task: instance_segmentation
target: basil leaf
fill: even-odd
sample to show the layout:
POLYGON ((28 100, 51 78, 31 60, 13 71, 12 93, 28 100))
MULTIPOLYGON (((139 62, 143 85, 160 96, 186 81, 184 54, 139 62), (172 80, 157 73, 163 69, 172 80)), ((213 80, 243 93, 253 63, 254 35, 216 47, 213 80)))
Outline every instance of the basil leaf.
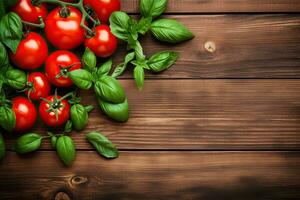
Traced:
POLYGON ((129 116, 129 108, 127 99, 122 103, 117 104, 113 104, 102 100, 98 99, 98 102, 103 112, 109 117, 119 122, 125 122, 128 120, 129 116))
POLYGON ((17 139, 17 140, 14 146, 14 151, 15 151, 20 154, 23 154, 35 151, 40 147, 42 139, 41 135, 33 133, 30 133, 26 134, 17 139))
POLYGON ((167 6, 168 0, 141 0, 140 3, 140 7, 141 13, 143 17, 157 17, 159 16, 166 10, 167 6))
POLYGON ((59 137, 56 143, 56 147, 57 151, 59 157, 65 165, 69 166, 72 164, 75 159, 76 153, 75 145, 72 139, 68 136, 63 136, 59 137))
POLYGON ((0 161, 5 155, 5 150, 6 152, 5 144, 2 134, 0 132, 0 161))
POLYGON ((2 17, 0 21, 0 40, 14 53, 16 53, 17 48, 22 38, 23 33, 22 30, 23 28, 22 23, 20 18, 16 13, 10 12, 9 13, 2 17))
POLYGON ((21 70, 15 69, 11 69, 7 71, 5 76, 6 78, 6 83, 11 87, 19 90, 24 88, 26 84, 27 80, 27 77, 25 72, 21 70))
POLYGON ((5 106, 1 106, 0 109, 0 123, 2 127, 6 130, 10 132, 15 128, 16 120, 15 114, 12 109, 5 106))
POLYGON ((88 48, 86 48, 82 57, 82 61, 84 68, 91 72, 92 72, 95 67, 96 67, 97 61, 96 55, 88 48))
POLYGON ((132 53, 128 53, 125 58, 125 61, 117 66, 114 70, 111 76, 115 78, 121 75, 122 75, 126 68, 128 63, 133 60, 135 56, 135 52, 130 52, 132 53))
POLYGON ((110 28, 112 33, 118 38, 122 40, 127 41, 130 34, 129 31, 130 27, 130 18, 127 13, 119 11, 115 11, 117 12, 113 12, 110 17, 110 28))
POLYGON ((91 87, 93 82, 92 83, 93 78, 91 73, 89 71, 82 69, 77 69, 79 70, 75 70, 68 73, 69 76, 72 80, 75 85, 81 89, 87 90, 91 87))
POLYGON ((194 37, 192 33, 183 25, 177 21, 173 19, 160 19, 152 23, 151 28, 152 34, 159 40, 164 42, 173 43, 177 43, 185 41, 190 39, 194 37))
POLYGON ((114 78, 109 76, 105 76, 101 78, 95 83, 94 88, 96 95, 102 99, 108 102, 115 103, 123 103, 126 97, 125 92, 123 88, 119 82, 114 78))
POLYGON ((160 72, 167 69, 173 65, 176 61, 178 59, 179 55, 177 52, 169 51, 162 51, 164 52, 159 52, 151 56, 147 63, 147 64, 151 70, 152 71, 156 72, 160 72))
POLYGON ((8 55, 4 45, 0 42, 0 72, 1 74, 5 72, 7 70, 9 63, 8 55))
POLYGON ((54 149, 56 149, 57 138, 54 134, 52 137, 51 135, 51 147, 54 149))
POLYGON ((72 130, 73 124, 71 120, 68 120, 65 125, 64 132, 66 133, 70 133, 72 130))
POLYGON ((141 18, 138 23, 137 28, 138 32, 143 35, 150 29, 152 21, 152 18, 150 17, 146 17, 148 18, 141 18))
POLYGON ((136 66, 134 69, 134 78, 137 86, 140 91, 143 88, 144 84, 144 68, 140 66, 136 66))
POLYGON ((92 132, 88 134, 87 133, 86 138, 90 144, 91 143, 95 149, 96 149, 99 154, 107 158, 115 158, 119 156, 119 153, 116 147, 110 140, 100 133, 96 132, 92 132))
POLYGON ((134 49, 137 60, 145 60, 145 58, 146 58, 144 54, 143 49, 139 41, 135 41, 135 43, 130 45, 132 49, 134 49))
POLYGON ((70 110, 70 116, 73 123, 74 128, 78 131, 82 130, 87 126, 88 122, 88 113, 86 109, 83 105, 79 104, 76 104, 72 106, 70 110))
POLYGON ((90 105, 88 106, 86 106, 85 109, 88 113, 91 112, 94 108, 94 106, 90 105))
POLYGON ((109 71, 110 72, 112 65, 112 61, 110 58, 109 60, 100 66, 100 68, 98 68, 97 73, 98 77, 101 77, 105 75, 108 75, 109 71))

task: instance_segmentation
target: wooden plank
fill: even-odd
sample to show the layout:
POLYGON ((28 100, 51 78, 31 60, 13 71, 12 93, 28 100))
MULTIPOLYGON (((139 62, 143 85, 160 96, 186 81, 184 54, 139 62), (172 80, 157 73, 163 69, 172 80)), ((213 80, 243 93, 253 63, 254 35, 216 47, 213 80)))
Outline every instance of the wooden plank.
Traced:
MULTIPOLYGON (((169 0, 168 8, 166 12, 169 13, 226 13, 255 12, 300 12, 300 5, 298 0, 246 0, 208 0, 210 1, 204 0, 169 0)), ((139 13, 139 0, 122 0, 122 10, 132 13, 139 13)))
MULTIPOLYGON (((123 80, 122 82, 128 95, 131 109, 130 120, 126 123, 122 124, 111 121, 101 114, 97 108, 90 115, 89 127, 80 134, 74 133, 73 136, 79 149, 91 149, 90 145, 84 140, 84 135, 93 130, 100 130, 122 149, 250 149, 287 149, 300 148, 300 114, 299 110, 300 106, 300 80, 147 80, 143 91, 139 92, 135 87, 133 80, 123 80)), ((80 95, 85 98, 83 103, 96 105, 92 92, 85 92, 80 95)), ((9 134, 5 138, 11 138, 7 141, 10 148, 16 136, 9 134)), ((46 132, 39 122, 37 132, 46 132)), ((50 145, 46 142, 43 149, 49 149, 50 145)))
MULTIPOLYGON (((187 26, 196 35, 193 40, 177 45, 167 45, 156 41, 149 35, 142 39, 142 43, 146 54, 149 56, 156 52, 164 50, 174 50, 180 52, 181 56, 175 66, 161 74, 147 74, 148 77, 155 78, 300 78, 300 15, 197 15, 195 16, 168 16, 177 19, 187 26)), ((122 46, 116 55, 115 64, 120 63, 124 56, 126 47, 122 46)), ((132 72, 130 70, 123 77, 125 78, 132 77, 132 72)))
POLYGON ((37 199, 41 200, 60 199, 78 199, 83 200, 106 199, 127 199, 138 200, 143 199, 147 200, 160 199, 180 199, 184 200, 197 199, 213 200, 220 199, 230 199, 261 200, 270 199, 274 200, 285 199, 300 199, 300 156, 299 152, 122 152, 118 159, 109 161, 101 158, 94 152, 78 152, 77 159, 71 168, 64 168, 54 152, 41 152, 20 157, 10 152, 0 165, 0 187, 1 199, 19 199, 28 200, 37 199))

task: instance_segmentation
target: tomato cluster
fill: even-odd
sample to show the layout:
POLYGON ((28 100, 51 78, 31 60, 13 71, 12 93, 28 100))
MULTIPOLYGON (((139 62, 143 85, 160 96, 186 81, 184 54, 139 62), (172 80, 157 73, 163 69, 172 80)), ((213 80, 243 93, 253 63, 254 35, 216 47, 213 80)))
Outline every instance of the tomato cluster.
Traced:
MULTIPOLYGON (((79 57, 70 51, 83 45, 91 50, 99 57, 105 58, 111 56, 116 50, 118 42, 116 38, 111 32, 107 23, 112 12, 120 10, 120 0, 84 0, 84 4, 87 9, 93 11, 93 17, 102 23, 94 25, 91 29, 92 33, 87 31, 84 27, 89 27, 91 22, 83 20, 83 13, 76 8, 71 6, 59 6, 51 10, 51 7, 44 3, 38 4, 34 4, 32 0, 18 0, 12 11, 18 14, 23 21, 38 24, 43 20, 45 25, 44 34, 38 33, 37 29, 29 27, 18 47, 15 53, 10 52, 9 56, 14 65, 21 69, 29 71, 27 78, 25 93, 28 97, 17 97, 12 100, 12 109, 15 113, 16 119, 15 131, 19 132, 23 132, 32 128, 37 118, 37 109, 32 101, 39 101, 39 115, 42 120, 47 126, 56 127, 60 126, 66 123, 70 116, 70 103, 63 97, 56 95, 51 95, 51 85, 58 87, 69 87, 73 85, 72 81, 68 76, 68 72, 81 68, 81 62, 79 57), (57 49, 53 51, 49 52, 48 46, 48 42, 57 49), (38 69, 44 66, 44 72, 38 69)), ((74 0, 61 0, 65 2, 77 2, 74 0)))

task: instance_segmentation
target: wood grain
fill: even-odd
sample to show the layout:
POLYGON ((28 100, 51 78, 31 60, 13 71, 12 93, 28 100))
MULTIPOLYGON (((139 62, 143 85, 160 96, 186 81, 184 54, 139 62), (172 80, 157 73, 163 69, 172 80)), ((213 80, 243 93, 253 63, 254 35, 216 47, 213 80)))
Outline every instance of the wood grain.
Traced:
MULTIPOLYGON (((128 96, 131 108, 130 119, 126 124, 120 124, 109 120, 96 109, 90 115, 89 127, 79 134, 74 132, 73 136, 79 149, 91 149, 90 145, 84 139, 85 134, 94 130, 99 130, 109 137, 121 149, 196 149, 200 150, 233 149, 300 149, 300 95, 299 91, 300 85, 300 80, 147 80, 143 91, 139 92, 135 87, 133 79, 120 81, 124 86, 128 96)), ((84 97, 84 105, 92 104, 97 106, 92 92, 85 92, 80 95, 84 97)), ((5 135, 11 138, 7 141, 10 148, 16 135, 5 135)), ((41 123, 37 123, 37 132, 45 132, 41 123)), ((46 143, 42 148, 49 149, 50 145, 46 143)))
POLYGON ((1 200, 21 199, 26 200, 38 199, 43 200, 61 199, 86 200, 106 199, 113 200, 129 199, 134 200, 174 199, 187 200, 215 200, 220 199, 243 200, 261 200, 270 199, 274 200, 289 199, 300 199, 300 174, 299 170, 300 164, 300 152, 121 152, 120 158, 109 161, 103 159, 94 152, 79 152, 72 168, 64 168, 54 152, 39 152, 26 156, 20 157, 10 152, 0 166, 0 186, 1 200))
MULTIPOLYGON (((229 13, 252 12, 300 12, 300 5, 298 0, 271 0, 273 1, 267 0, 235 0, 169 0, 167 12, 168 13, 224 13, 231 12, 229 13)), ((139 12, 139 0, 122 0, 122 10, 124 10, 131 13, 135 13, 139 12)))
MULTIPOLYGON (((180 16, 176 16, 167 16, 177 19, 189 28, 196 36, 193 40, 177 45, 169 45, 158 42, 149 35, 143 38, 142 42, 145 53, 149 56, 159 51, 166 50, 172 50, 180 52, 180 58, 176 64, 170 69, 160 74, 148 74, 148 77, 161 79, 162 78, 300 78, 300 15, 210 15, 180 16)), ((116 55, 115 64, 121 62, 125 53, 125 47, 123 46, 116 55)), ((131 69, 122 78, 132 77, 131 69)))

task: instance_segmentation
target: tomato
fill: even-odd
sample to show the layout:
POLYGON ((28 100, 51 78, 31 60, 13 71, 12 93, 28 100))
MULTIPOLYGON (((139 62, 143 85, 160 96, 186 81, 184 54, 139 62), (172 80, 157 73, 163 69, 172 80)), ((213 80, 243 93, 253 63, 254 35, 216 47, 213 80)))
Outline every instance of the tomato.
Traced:
POLYGON ((20 43, 15 54, 14 55, 11 51, 10 54, 10 58, 13 63, 18 67, 25 70, 32 70, 41 67, 48 55, 48 47, 44 39, 38 34, 34 32, 29 32, 25 37, 20 43))
POLYGON ((26 95, 32 100, 40 100, 41 96, 43 98, 45 98, 50 95, 51 86, 47 79, 47 78, 43 73, 39 72, 34 72, 29 74, 27 80, 27 84, 28 90, 25 91, 26 95))
POLYGON ((84 4, 86 5, 90 5, 92 7, 100 21, 104 24, 107 24, 110 16, 114 11, 119 11, 121 6, 120 0, 84 0, 84 4))
POLYGON ((57 8, 51 11, 47 17, 45 21, 45 31, 47 39, 56 47, 60 49, 64 49, 66 50, 73 49, 79 46, 84 41, 85 35, 85 31, 80 25, 82 19, 82 15, 80 11, 73 7, 66 7, 70 11, 68 15, 64 17, 63 15, 66 14, 61 7, 57 7, 57 8))
POLYGON ((98 57, 108 57, 112 55, 116 50, 117 46, 117 39, 111 32, 109 26, 105 25, 100 25, 96 27, 95 28, 95 36, 94 36, 90 38, 86 38, 85 42, 85 46, 92 50, 98 57))
POLYGON ((37 118, 37 112, 34 104, 24 97, 17 97, 12 99, 12 110, 14 111, 16 118, 16 124, 14 130, 18 132, 23 132, 28 130, 32 128, 37 118))
POLYGON ((45 4, 36 5, 32 5, 31 0, 18 0, 14 7, 13 6, 12 11, 16 13, 20 16, 22 20, 29 22, 38 24, 40 23, 38 17, 41 16, 45 21, 45 19, 47 15, 47 9, 45 4))
POLYGON ((67 87, 72 86, 73 82, 72 81, 68 76, 68 72, 71 71, 82 68, 81 67, 81 63, 79 59, 76 55, 71 52, 64 50, 60 50, 53 52, 47 59, 45 65, 45 72, 48 79, 52 84, 58 87, 67 87))
POLYGON ((52 96, 48 96, 46 99, 41 101, 39 108, 39 113, 42 120, 47 126, 56 127, 58 127, 66 123, 69 118, 70 114, 70 105, 67 100, 63 99, 62 98, 61 96, 53 95, 52 96))

